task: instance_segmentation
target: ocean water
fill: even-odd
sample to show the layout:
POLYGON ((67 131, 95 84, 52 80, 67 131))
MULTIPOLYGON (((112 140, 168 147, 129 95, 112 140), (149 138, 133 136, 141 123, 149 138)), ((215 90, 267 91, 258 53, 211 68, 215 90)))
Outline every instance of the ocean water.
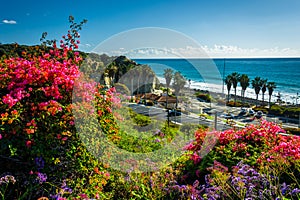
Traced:
MULTIPOLYGON (((137 63, 149 65, 154 71, 159 78, 161 82, 164 82, 163 74, 165 68, 170 68, 176 71, 180 71, 185 76, 187 80, 191 80, 190 88, 204 89, 215 92, 225 93, 227 94, 226 86, 223 87, 223 78, 232 73, 237 72, 241 74, 247 74, 250 79, 250 86, 247 88, 245 96, 252 98, 257 98, 251 84, 251 80, 258 76, 260 77, 276 83, 277 87, 274 91, 272 97, 272 101, 276 101, 279 92, 281 96, 281 99, 287 102, 295 103, 296 101, 297 92, 300 95, 300 58, 241 58, 239 59, 134 59, 137 63)), ((268 90, 265 94, 265 100, 268 100, 268 90)), ((238 85, 237 94, 240 94, 241 89, 238 85)), ((262 99, 261 91, 258 99, 262 99)), ((230 93, 234 93, 233 87, 230 93)), ((300 98, 299 96, 298 103, 300 103, 300 98)))

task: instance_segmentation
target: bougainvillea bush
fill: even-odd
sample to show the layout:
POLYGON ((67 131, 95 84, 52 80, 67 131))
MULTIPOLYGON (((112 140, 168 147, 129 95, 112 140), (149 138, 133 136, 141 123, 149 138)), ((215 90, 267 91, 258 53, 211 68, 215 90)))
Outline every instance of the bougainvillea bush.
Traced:
MULTIPOLYGON (((78 47, 80 37, 78 32, 84 22, 78 24, 74 22, 74 18, 70 16, 70 30, 67 35, 62 38, 58 48, 56 41, 46 41, 53 46, 47 49, 42 46, 35 49, 36 55, 25 52, 19 57, 3 57, 0 61, 0 140, 1 144, 0 149, 1 160, 0 177, 14 176, 15 182, 0 183, 2 199, 36 199, 40 197, 57 198, 71 196, 81 198, 87 197, 92 198, 104 198, 102 191, 110 177, 107 167, 103 165, 88 152, 76 132, 72 110, 72 92, 75 80, 81 77, 79 69, 82 59, 79 53, 75 51, 78 47), (4 192, 4 183, 6 188, 4 192)), ((98 109, 106 119, 113 118, 108 109, 112 103, 108 100, 103 100, 98 109)), ((97 87, 100 93, 101 86, 97 87)), ((84 94, 80 94, 84 97, 89 98, 84 94)))
MULTIPOLYGON (((77 117, 88 119, 95 115, 102 130, 110 141, 127 150, 132 151, 134 143, 149 152, 160 146, 159 140, 168 139, 168 135, 163 133, 152 135, 153 144, 145 144, 136 138, 130 138, 126 133, 118 134, 119 127, 116 123, 117 113, 113 113, 113 108, 120 106, 118 97, 114 88, 107 89, 81 72, 80 68, 83 61, 80 53, 76 51, 79 43, 79 31, 84 22, 78 24, 74 22, 74 18, 70 17, 70 29, 58 44, 55 40, 44 41, 43 45, 23 52, 18 56, 5 56, 0 59, 0 109, 1 113, 0 124, 0 154, 1 158, 0 177, 0 194, 2 199, 35 199, 39 198, 58 199, 68 198, 73 199, 107 199, 123 197, 133 198, 141 195, 147 198, 154 198, 155 194, 163 196, 161 190, 162 186, 157 180, 164 180, 166 185, 168 179, 162 179, 158 174, 139 174, 129 183, 125 182, 127 174, 115 170, 95 157, 93 153, 101 152, 101 135, 97 134, 97 124, 90 123, 88 127, 75 126, 74 108, 77 112, 77 117), (146 188, 150 178, 160 186, 155 189, 148 188, 148 194, 142 195, 140 187, 146 188), (95 135, 78 135, 78 129, 86 129, 91 133, 95 129, 95 135), (87 146, 94 147, 92 153, 87 146), (144 177, 142 180, 137 177, 144 177), (136 184, 133 180, 138 180, 136 184), (87 113, 86 110, 92 111, 87 113)), ((137 119, 137 125, 142 120, 137 119)))
POLYGON ((300 174, 300 140, 299 136, 293 136, 285 135, 283 130, 278 125, 265 121, 261 121, 260 125, 251 125, 241 130, 230 129, 223 132, 211 132, 202 129, 195 132, 195 140, 186 146, 188 160, 184 164, 181 169, 181 176, 171 185, 167 189, 171 197, 177 199, 300 199, 300 184, 299 180, 300 174), (204 151, 210 152, 203 157, 200 154, 204 151), (210 146, 210 150, 202 150, 210 146), (213 142, 213 145, 208 144, 213 142))

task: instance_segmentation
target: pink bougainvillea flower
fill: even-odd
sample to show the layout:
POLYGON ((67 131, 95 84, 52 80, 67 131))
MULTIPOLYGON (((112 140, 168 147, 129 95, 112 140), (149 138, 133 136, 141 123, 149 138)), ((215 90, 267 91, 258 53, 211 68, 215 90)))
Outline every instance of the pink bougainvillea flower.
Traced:
POLYGON ((33 143, 31 140, 27 140, 26 143, 25 143, 27 148, 31 148, 31 147, 33 143))

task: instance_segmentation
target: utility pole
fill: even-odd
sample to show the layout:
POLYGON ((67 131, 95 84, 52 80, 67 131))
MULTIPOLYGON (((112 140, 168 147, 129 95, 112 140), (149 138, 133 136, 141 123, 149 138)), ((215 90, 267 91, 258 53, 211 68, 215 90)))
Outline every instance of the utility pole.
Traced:
POLYGON ((215 113, 215 125, 214 128, 216 132, 217 130, 217 110, 215 113))
POLYGON ((169 112, 168 105, 168 86, 167 88, 167 92, 166 99, 166 104, 167 114, 168 128, 170 124, 169 112))
POLYGON ((131 101, 133 101, 133 79, 131 79, 131 101))

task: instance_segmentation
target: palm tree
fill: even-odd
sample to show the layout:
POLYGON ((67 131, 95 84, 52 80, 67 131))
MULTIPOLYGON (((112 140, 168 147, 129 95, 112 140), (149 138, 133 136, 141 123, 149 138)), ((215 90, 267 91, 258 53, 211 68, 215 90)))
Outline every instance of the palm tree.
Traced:
MULTIPOLYGON (((258 96, 262 86, 262 82, 260 77, 256 77, 253 81, 252 79, 252 87, 254 88, 256 95, 256 101, 258 101, 258 96)), ((256 105, 257 107, 257 102, 256 105)))
POLYGON ((183 88, 186 83, 186 79, 184 78, 180 72, 175 72, 173 79, 173 85, 175 92, 176 95, 179 95, 180 90, 183 88))
POLYGON ((236 72, 235 72, 231 74, 231 79, 232 85, 235 91, 234 103, 236 104, 236 89, 240 78, 240 74, 236 72))
POLYGON ((275 82, 268 82, 267 85, 269 96, 269 110, 271 106, 271 97, 273 92, 276 87, 276 86, 275 82))
POLYGON ((116 79, 116 75, 118 71, 118 67, 116 65, 112 64, 109 69, 108 74, 109 77, 111 81, 111 84, 109 85, 113 86, 116 81, 117 83, 116 79))
POLYGON ((137 76, 137 94, 141 93, 140 92, 140 82, 141 76, 143 73, 142 74, 143 68, 140 66, 139 66, 134 69, 136 69, 135 72, 137 76))
POLYGON ((173 77, 173 70, 169 68, 168 68, 164 70, 164 74, 163 74, 166 81, 167 91, 167 95, 168 93, 168 89, 170 86, 171 81, 173 77))
POLYGON ((243 74, 242 74, 239 81, 240 81, 240 84, 242 88, 241 93, 241 95, 243 99, 243 104, 244 102, 245 96, 245 92, 247 88, 250 84, 250 82, 249 84, 250 80, 248 76, 249 75, 243 74))
MULTIPOLYGON (((173 77, 173 70, 169 68, 168 68, 164 70, 164 74, 163 74, 166 81, 167 90, 166 103, 166 108, 168 108, 168 101, 169 89, 171 81, 173 77)), ((168 125, 169 123, 169 117, 168 119, 168 125)))
POLYGON ((176 107, 177 109, 178 101, 178 96, 180 92, 180 91, 184 86, 186 84, 186 80, 182 75, 180 72, 175 72, 173 79, 173 86, 175 91, 176 99, 176 107))
POLYGON ((229 99, 231 87, 232 86, 231 75, 227 75, 225 79, 225 83, 227 86, 228 95, 227 96, 228 100, 226 101, 229 102, 229 99))
POLYGON ((262 104, 264 107, 264 95, 267 89, 267 79, 263 79, 261 80, 262 88, 261 86, 262 94, 262 104))

